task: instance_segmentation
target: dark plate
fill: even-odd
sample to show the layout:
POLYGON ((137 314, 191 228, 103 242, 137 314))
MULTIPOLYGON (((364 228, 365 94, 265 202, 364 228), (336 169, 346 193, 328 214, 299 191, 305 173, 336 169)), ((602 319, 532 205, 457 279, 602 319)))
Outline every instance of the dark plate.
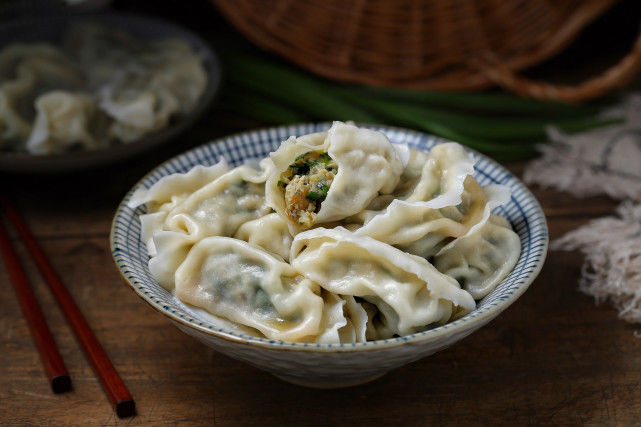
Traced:
POLYGON ((174 24, 159 19, 119 13, 108 13, 97 15, 78 15, 37 18, 0 24, 0 48, 12 42, 45 42, 59 44, 68 26, 78 23, 92 22, 110 27, 122 29, 138 37, 150 40, 168 38, 180 38, 187 42, 203 58, 203 65, 208 76, 207 85, 196 106, 188 114, 173 117, 168 127, 146 135, 134 142, 117 144, 105 149, 80 151, 51 155, 33 155, 25 153, 0 152, 0 171, 34 173, 71 172, 116 163, 132 157, 173 138, 188 128, 204 113, 214 97, 220 84, 221 68, 217 57, 207 43, 190 31, 174 24))

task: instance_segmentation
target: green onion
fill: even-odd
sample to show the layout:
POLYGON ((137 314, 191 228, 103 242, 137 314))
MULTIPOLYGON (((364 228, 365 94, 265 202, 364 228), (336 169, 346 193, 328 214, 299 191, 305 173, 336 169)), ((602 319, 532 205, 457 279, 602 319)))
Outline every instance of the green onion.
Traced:
POLYGON ((231 56, 228 59, 228 64, 233 70, 228 76, 229 80, 246 88, 251 89, 261 94, 279 99, 287 98, 286 104, 312 115, 320 115, 324 117, 332 117, 338 120, 352 120, 364 122, 375 122, 375 117, 350 104, 325 93, 323 87, 316 79, 310 78, 303 74, 263 61, 231 56))
POLYGON ((412 102, 422 105, 474 111, 478 113, 499 113, 513 115, 541 115, 547 117, 574 117, 584 115, 595 115, 602 107, 594 105, 575 105, 549 101, 542 101, 501 93, 466 92, 460 91, 432 91, 374 87, 362 87, 355 90, 363 94, 383 98, 412 102))
POLYGON ((589 126, 597 127, 619 122, 619 119, 613 119, 575 118, 552 121, 512 118, 497 118, 473 116, 469 114, 449 112, 410 104, 400 104, 367 96, 360 96, 351 91, 337 89, 336 93, 353 103, 364 107, 383 116, 391 117, 397 120, 405 115, 420 117, 427 122, 435 122, 451 128, 459 129, 464 133, 488 139, 503 139, 510 140, 521 139, 536 140, 540 141, 546 139, 545 126, 553 124, 563 129, 575 129, 582 130, 589 126))
MULTIPOLYGON (((308 75, 293 68, 243 54, 231 53, 223 58, 229 67, 228 79, 230 83, 221 108, 227 108, 270 123, 288 123, 310 119, 333 120, 351 120, 367 123, 381 123, 413 127, 469 146, 501 159, 523 158, 535 154, 535 145, 546 140, 545 126, 553 125, 567 132, 576 132, 618 123, 621 119, 603 119, 595 117, 601 106, 595 105, 581 106, 527 99, 512 95, 496 93, 440 92, 433 91, 358 87, 335 84, 308 75)), ((320 159, 328 164, 332 159, 325 152, 320 159)), ((314 164, 291 165, 304 170, 314 164)))
POLYGON ((321 193, 313 192, 315 191, 311 191, 306 194, 306 198, 310 201, 317 201, 325 198, 321 193))

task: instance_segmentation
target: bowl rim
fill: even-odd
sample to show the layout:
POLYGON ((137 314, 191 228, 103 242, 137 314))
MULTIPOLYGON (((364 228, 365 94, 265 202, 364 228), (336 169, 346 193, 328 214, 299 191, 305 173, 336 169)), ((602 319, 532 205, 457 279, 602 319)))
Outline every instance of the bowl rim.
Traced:
MULTIPOLYGON (((143 176, 124 196, 117 209, 113 219, 109 238, 112 257, 123 279, 136 294, 154 309, 179 326, 188 328, 213 338, 271 350, 340 353, 383 350, 407 344, 415 344, 429 342, 468 331, 472 331, 488 322, 505 310, 521 296, 540 273, 546 258, 549 241, 549 236, 546 218, 540 203, 524 183, 498 162, 471 148, 463 146, 465 150, 488 163, 503 173, 523 194, 519 202, 532 204, 526 216, 539 239, 532 251, 532 257, 538 257, 532 264, 528 264, 530 270, 516 287, 506 297, 502 296, 484 307, 478 308, 458 319, 436 327, 404 336, 359 343, 324 344, 292 342, 263 338, 206 326, 191 316, 186 317, 158 301, 154 301, 148 293, 143 292, 123 260, 117 233, 117 226, 120 218, 131 209, 127 204, 132 195, 146 180, 169 164, 177 162, 184 157, 194 156, 196 152, 207 146, 228 142, 232 144, 238 139, 261 134, 268 135, 283 132, 298 136, 296 131, 305 128, 329 128, 333 122, 309 122, 262 128, 230 134, 192 148, 161 163, 143 176)), ((427 133, 405 128, 371 123, 356 123, 357 126, 383 131, 396 132, 413 138, 430 138, 439 143, 453 142, 427 133)), ((522 251, 518 260, 524 255, 522 251)))

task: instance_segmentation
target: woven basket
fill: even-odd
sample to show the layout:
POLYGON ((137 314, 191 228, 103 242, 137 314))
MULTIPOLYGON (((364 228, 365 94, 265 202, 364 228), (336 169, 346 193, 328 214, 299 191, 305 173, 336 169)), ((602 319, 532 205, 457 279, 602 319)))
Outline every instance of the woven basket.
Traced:
POLYGON ((228 19, 254 43, 280 54, 308 70, 336 80, 366 84, 444 90, 480 89, 496 84, 524 96, 575 102, 597 97, 630 81, 641 67, 641 35, 631 52, 615 65, 600 75, 574 86, 561 86, 532 81, 518 76, 518 71, 541 62, 559 52, 569 44, 583 28, 613 4, 616 0, 373 0, 213 0, 228 19))

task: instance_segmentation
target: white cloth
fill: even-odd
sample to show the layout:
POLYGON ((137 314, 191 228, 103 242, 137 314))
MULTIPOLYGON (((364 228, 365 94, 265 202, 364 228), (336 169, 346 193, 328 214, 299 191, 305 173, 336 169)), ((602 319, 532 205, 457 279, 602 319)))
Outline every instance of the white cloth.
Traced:
POLYGON ((597 219, 578 229, 570 232, 552 243, 551 248, 555 250, 573 250, 580 249, 586 256, 579 284, 579 290, 594 297, 597 304, 608 300, 618 311, 621 318, 630 322, 641 322, 641 205, 635 205, 628 201, 620 205, 615 216, 597 219))
POLYGON ((578 134, 568 135, 553 127, 546 130, 552 143, 539 148, 543 155, 529 164, 524 173, 524 181, 566 191, 577 197, 585 197, 606 194, 613 198, 625 200, 618 208, 615 216, 597 219, 578 229, 568 233, 550 244, 553 250, 580 250, 586 255, 578 288, 583 292, 594 297, 597 304, 608 300, 618 311, 621 318, 630 322, 641 322, 641 204, 633 204, 641 201, 641 93, 627 96, 620 107, 609 111, 604 116, 624 117, 623 123, 578 134))
POLYGON ((546 130, 552 144, 539 146, 542 157, 530 163, 524 172, 524 182, 531 184, 535 183, 547 187, 553 187, 570 193, 578 197, 584 197, 605 194, 616 199, 630 199, 641 202, 641 94, 634 94, 627 97, 620 108, 609 111, 606 115, 625 118, 623 123, 578 134, 565 134, 556 128, 550 127, 546 130))

